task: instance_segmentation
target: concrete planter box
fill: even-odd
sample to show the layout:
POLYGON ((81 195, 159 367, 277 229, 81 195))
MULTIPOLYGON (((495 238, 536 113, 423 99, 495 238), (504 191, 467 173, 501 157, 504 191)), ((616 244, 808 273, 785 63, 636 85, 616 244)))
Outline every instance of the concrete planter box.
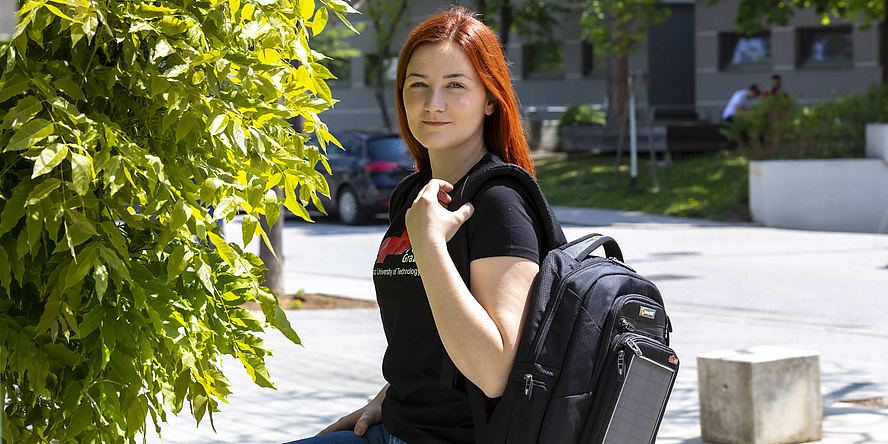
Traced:
POLYGON ((866 157, 869 159, 880 159, 887 163, 888 163, 888 123, 881 123, 879 124, 868 124, 866 127, 866 157))
POLYGON ((888 233, 888 124, 867 125, 867 159, 782 160, 750 162, 749 181, 750 208, 754 220, 770 227, 813 230, 876 233, 888 233))
MULTIPOLYGON (((596 151, 604 153, 612 153, 618 150, 621 129, 619 126, 613 127, 607 126, 575 125, 562 128, 562 147, 564 151, 596 151)), ((651 129, 653 140, 653 145, 655 152, 664 152, 666 148, 666 127, 661 125, 654 125, 651 129)), ((637 140, 639 152, 648 153, 650 149, 648 143, 648 129, 646 125, 639 125, 637 129, 637 140)), ((628 153, 630 145, 628 127, 624 143, 624 153, 628 153)))

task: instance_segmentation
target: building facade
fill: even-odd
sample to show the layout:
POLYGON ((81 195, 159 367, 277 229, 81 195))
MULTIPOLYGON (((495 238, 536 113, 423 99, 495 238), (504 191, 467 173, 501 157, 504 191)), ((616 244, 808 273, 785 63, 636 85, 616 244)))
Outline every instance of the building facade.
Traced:
POLYGON ((733 28, 733 23, 740 0, 725 0, 711 7, 706 0, 697 0, 695 7, 695 89, 697 113, 702 120, 718 121, 727 100, 733 92, 756 82, 764 90, 770 89, 770 77, 774 74, 781 76, 784 90, 803 104, 811 104, 853 92, 863 93, 874 83, 881 82, 885 65, 886 43, 884 26, 875 22, 867 29, 861 29, 860 23, 851 23, 834 18, 826 26, 812 8, 797 11, 792 21, 786 26, 774 26, 759 34, 747 36, 738 34, 733 28))
MULTIPOLYGON (((734 91, 758 83, 764 90, 769 88, 771 74, 779 74, 783 79, 784 89, 805 104, 814 103, 853 91, 864 92, 872 83, 881 81, 885 64, 885 33, 878 23, 864 31, 858 24, 834 20, 826 26, 812 10, 798 11, 791 24, 784 27, 773 27, 761 34, 746 37, 732 30, 739 0, 725 0, 711 7, 708 0, 673 0, 663 2, 663 8, 670 10, 669 18, 648 31, 648 40, 630 59, 630 70, 643 74, 637 88, 637 109, 641 120, 652 114, 657 120, 699 120, 717 123, 728 99, 734 91)), ((606 63, 583 38, 578 15, 568 15, 554 33, 551 44, 532 41, 513 31, 507 48, 516 92, 529 122, 551 122, 571 104, 590 104, 607 107, 606 63)), ((322 117, 332 130, 383 128, 383 122, 373 83, 368 74, 375 63, 373 29, 363 16, 350 16, 354 24, 365 22, 363 34, 350 38, 352 45, 363 53, 339 67, 340 80, 330 81, 333 96, 340 101, 322 117)), ((409 30, 445 5, 431 1, 415 1, 410 4, 404 29, 393 46, 399 49, 409 30)), ((395 100, 393 87, 385 89, 385 99, 392 125, 396 127, 394 108, 395 100)), ((394 79, 394 62, 388 75, 391 85, 394 79)), ((474 2, 462 2, 470 9, 474 2)))

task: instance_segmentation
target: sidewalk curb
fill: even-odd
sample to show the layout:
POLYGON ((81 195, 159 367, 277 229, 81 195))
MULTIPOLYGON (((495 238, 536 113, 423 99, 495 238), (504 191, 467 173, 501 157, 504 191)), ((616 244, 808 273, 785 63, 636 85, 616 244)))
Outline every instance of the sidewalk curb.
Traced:
POLYGON ((726 222, 652 214, 636 211, 627 211, 585 207, 576 207, 554 206, 553 211, 562 225, 588 226, 617 226, 631 228, 641 226, 654 229, 671 228, 706 227, 762 227, 761 223, 749 222, 726 222))

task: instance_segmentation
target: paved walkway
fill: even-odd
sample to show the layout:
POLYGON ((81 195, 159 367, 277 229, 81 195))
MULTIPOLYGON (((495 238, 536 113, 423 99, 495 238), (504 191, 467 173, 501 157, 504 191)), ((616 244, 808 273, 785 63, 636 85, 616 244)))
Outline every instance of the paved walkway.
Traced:
MULTIPOLYGON (((594 229, 568 225, 581 223, 613 235, 621 242, 628 263, 656 282, 664 295, 675 326, 673 344, 683 363, 659 436, 658 444, 692 444, 701 442, 696 377, 696 354, 759 345, 776 345, 820 351, 824 405, 824 443, 888 443, 888 409, 860 408, 838 401, 888 395, 888 324, 883 321, 888 309, 888 236, 782 230, 597 210, 557 209, 569 240, 594 229)), ((386 345, 376 310, 288 311, 289 319, 303 340, 304 348, 289 343, 276 331, 266 337, 276 354, 267 364, 278 391, 255 387, 236 360, 226 361, 225 368, 235 392, 215 418, 215 434, 207 421, 197 428, 187 413, 163 426, 163 442, 171 444, 210 443, 278 443, 313 434, 342 415, 362 406, 383 384, 379 366, 386 345)), ((379 240, 370 230, 355 230, 347 241, 358 251, 379 240)), ((338 273, 329 273, 323 280, 333 284, 338 273)), ((299 261, 299 253, 288 251, 288 260, 299 261)), ((302 230, 305 225, 288 225, 286 230, 302 230)), ((355 288, 369 284, 352 278, 355 288)), ((148 436, 147 443, 160 443, 156 436, 148 436)))

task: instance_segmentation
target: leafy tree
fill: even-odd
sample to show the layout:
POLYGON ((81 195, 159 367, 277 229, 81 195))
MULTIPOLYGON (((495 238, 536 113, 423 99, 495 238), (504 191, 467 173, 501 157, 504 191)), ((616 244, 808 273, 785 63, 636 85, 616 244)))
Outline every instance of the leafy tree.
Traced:
POLYGON ((396 38, 404 31, 407 24, 404 20, 409 4, 409 0, 366 0, 357 5, 359 10, 365 13, 371 22, 376 52, 368 61, 370 74, 374 81, 375 95, 380 108, 380 112, 384 126, 388 131, 392 131, 393 127, 386 100, 389 85, 386 76, 390 69, 398 50, 395 46, 396 38))
POLYGON ((524 0, 519 4, 513 4, 511 0, 476 0, 477 11, 481 14, 481 18, 484 22, 498 33, 503 49, 507 48, 513 30, 529 41, 552 41, 553 31, 560 23, 559 16, 565 16, 570 13, 571 9, 563 5, 555 3, 550 3, 540 0, 524 0))
POLYGON ((511 29, 515 31, 529 41, 551 41, 553 32, 562 19, 572 16, 580 17, 583 36, 594 46, 596 54, 608 58, 608 121, 612 124, 620 124, 625 116, 628 93, 627 77, 629 73, 628 56, 637 50, 647 37, 647 31, 650 27, 662 22, 669 16, 669 10, 661 6, 660 0, 617 0, 613 1, 591 0, 572 0, 564 2, 551 3, 540 0, 524 0, 519 4, 513 4, 512 0, 476 0, 478 11, 484 15, 485 22, 498 31, 504 47, 508 45, 511 29))
POLYGON ((669 16, 669 10, 661 5, 660 0, 579 0, 581 11, 581 22, 584 36, 590 40, 596 52, 608 57, 608 121, 612 124, 621 124, 625 116, 628 93, 629 55, 637 51, 642 43, 647 39, 647 31, 650 27, 662 22, 669 16))
MULTIPOLYGON (((888 0, 877 1, 869 0, 740 0, 735 25, 742 32, 752 33, 763 30, 766 25, 786 26, 794 16, 795 10, 813 7, 817 14, 821 15, 824 24, 828 24, 831 17, 843 18, 849 21, 861 20, 861 27, 865 29, 872 25, 872 21, 881 21, 886 33, 888 30, 888 0)), ((888 69, 883 69, 883 83, 888 83, 888 69)), ((888 46, 882 44, 882 51, 888 51, 888 46)), ((710 0, 710 4, 718 3, 723 0, 710 0)))
POLYGON ((282 205, 308 220, 304 205, 329 189, 315 168, 332 138, 317 115, 334 103, 325 81, 331 73, 319 63, 323 55, 309 49, 307 28, 319 33, 330 14, 354 11, 344 0, 297 0, 176 0, 154 1, 35 0, 21 3, 19 25, 9 42, 0 44, 0 352, 3 441, 34 444, 58 440, 64 443, 132 442, 145 431, 149 414, 158 433, 168 411, 178 414, 186 404, 198 423, 227 399, 229 385, 219 366, 222 354, 237 357, 258 386, 274 387, 263 362, 270 351, 257 334, 270 325, 298 344, 299 340, 272 294, 261 286, 263 263, 255 256, 224 240, 214 220, 230 219, 243 207, 243 241, 264 235, 256 216, 265 215, 273 224, 282 205), (317 133, 321 147, 311 146, 282 119, 302 115, 307 131, 317 133), (264 320, 239 307, 246 301, 259 301, 264 320), (282 198, 273 191, 275 185, 287 190, 282 198))
POLYGON ((331 17, 322 34, 312 35, 312 47, 328 57, 321 62, 338 79, 349 75, 350 67, 350 59, 361 55, 361 51, 353 46, 350 38, 355 36, 356 32, 361 33, 365 28, 364 22, 354 24, 353 28, 348 27, 335 17, 331 17))

